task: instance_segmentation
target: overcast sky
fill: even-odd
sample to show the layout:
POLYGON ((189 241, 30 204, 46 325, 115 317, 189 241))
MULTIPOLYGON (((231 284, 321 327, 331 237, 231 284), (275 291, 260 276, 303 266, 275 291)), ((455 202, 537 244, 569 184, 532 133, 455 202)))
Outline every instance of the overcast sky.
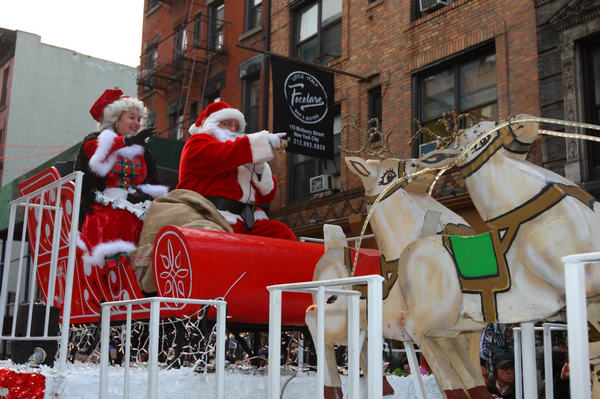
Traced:
POLYGON ((43 43, 65 48, 88 55, 134 67, 139 65, 139 58, 141 51, 141 42, 144 0, 0 0, 0 28, 24 31, 40 35, 43 43))

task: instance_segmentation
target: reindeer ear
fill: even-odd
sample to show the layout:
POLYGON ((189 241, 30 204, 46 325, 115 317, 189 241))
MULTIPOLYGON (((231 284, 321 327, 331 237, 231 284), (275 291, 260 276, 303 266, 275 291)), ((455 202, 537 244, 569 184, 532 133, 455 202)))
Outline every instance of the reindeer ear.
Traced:
POLYGON ((376 168, 370 164, 370 161, 366 161, 359 157, 345 157, 345 161, 347 165, 351 172, 360 177, 364 177, 375 176, 377 172, 376 168))

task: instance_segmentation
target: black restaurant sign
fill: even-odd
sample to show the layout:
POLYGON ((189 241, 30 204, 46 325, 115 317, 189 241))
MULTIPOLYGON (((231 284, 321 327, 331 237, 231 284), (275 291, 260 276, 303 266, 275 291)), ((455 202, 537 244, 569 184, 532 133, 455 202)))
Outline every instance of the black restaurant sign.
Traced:
POLYGON ((333 140, 333 117, 332 113, 334 85, 332 73, 271 57, 273 89, 273 132, 287 132, 288 145, 285 151, 321 158, 333 159, 334 155, 333 140))

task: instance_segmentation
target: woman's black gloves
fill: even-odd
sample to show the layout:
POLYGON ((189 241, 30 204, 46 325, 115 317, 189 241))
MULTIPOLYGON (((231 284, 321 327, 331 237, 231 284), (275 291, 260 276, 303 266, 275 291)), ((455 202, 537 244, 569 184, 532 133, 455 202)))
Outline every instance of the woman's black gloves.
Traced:
POLYGON ((125 136, 123 140, 124 140, 124 143, 128 146, 135 144, 142 145, 144 145, 146 139, 156 133, 156 130, 153 128, 148 128, 143 130, 142 130, 134 135, 125 136))
POLYGON ((127 201, 128 201, 133 204, 143 202, 147 200, 152 201, 153 197, 145 193, 141 192, 140 193, 132 194, 131 193, 127 195, 127 201))

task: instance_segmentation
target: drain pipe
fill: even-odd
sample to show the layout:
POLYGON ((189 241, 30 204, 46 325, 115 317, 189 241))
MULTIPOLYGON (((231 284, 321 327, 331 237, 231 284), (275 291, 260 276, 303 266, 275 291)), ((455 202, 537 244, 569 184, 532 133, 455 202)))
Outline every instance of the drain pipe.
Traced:
MULTIPOLYGON (((263 59, 263 97, 262 120, 262 129, 268 130, 269 123, 269 100, 270 66, 270 58, 265 55, 263 59)), ((265 6, 265 30, 264 49, 267 53, 270 51, 271 31, 270 33, 271 17, 271 0, 265 0, 264 4, 265 6)))

